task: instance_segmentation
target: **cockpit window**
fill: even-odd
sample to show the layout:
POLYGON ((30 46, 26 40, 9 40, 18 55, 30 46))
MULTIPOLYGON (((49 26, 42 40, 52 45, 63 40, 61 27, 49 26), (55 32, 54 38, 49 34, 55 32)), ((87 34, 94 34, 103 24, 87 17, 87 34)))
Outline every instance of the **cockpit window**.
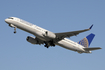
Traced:
POLYGON ((10 19, 14 19, 11 17, 7 18, 10 19))

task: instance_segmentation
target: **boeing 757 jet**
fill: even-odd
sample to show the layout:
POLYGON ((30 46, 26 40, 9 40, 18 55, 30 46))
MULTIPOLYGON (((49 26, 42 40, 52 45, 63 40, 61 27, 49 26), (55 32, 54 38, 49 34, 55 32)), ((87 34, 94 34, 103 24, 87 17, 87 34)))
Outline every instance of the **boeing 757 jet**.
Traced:
POLYGON ((42 28, 36 25, 30 23, 19 18, 15 17, 10 17, 6 19, 5 20, 5 21, 8 25, 9 23, 9 26, 14 28, 14 33, 16 33, 16 28, 18 28, 25 31, 30 33, 34 35, 36 37, 29 36, 25 39, 32 44, 40 44, 38 45, 44 44, 45 47, 48 48, 51 46, 53 46, 57 45, 70 50, 75 51, 79 53, 91 53, 91 51, 99 49, 102 49, 99 47, 91 47, 91 48, 89 47, 95 35, 95 34, 92 33, 90 34, 86 37, 78 42, 70 41, 72 40, 66 39, 69 37, 78 35, 78 34, 83 32, 88 31, 93 27, 93 25, 87 29, 75 31, 67 32, 58 33, 54 33, 45 29, 42 28))

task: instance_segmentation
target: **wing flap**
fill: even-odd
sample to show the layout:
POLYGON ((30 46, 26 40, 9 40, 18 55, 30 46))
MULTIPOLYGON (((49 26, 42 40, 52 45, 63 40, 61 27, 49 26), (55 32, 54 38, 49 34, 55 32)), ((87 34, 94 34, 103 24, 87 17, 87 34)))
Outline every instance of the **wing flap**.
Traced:
POLYGON ((92 47, 90 48, 84 48, 84 50, 89 51, 101 49, 103 48, 97 47, 92 47))

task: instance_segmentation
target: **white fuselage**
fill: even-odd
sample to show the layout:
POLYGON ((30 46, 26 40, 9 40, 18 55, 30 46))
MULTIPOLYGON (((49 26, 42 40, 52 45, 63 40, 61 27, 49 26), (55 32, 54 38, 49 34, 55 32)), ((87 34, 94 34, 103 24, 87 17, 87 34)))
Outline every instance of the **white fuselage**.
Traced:
MULTIPOLYGON (((16 26, 18 28, 30 33, 34 35, 38 38, 43 41, 48 41, 54 38, 56 36, 53 35, 54 33, 42 28, 30 23, 18 18, 14 17, 12 18, 14 19, 5 19, 5 22, 9 24, 9 26, 14 27, 12 26, 16 26), (50 36, 45 36, 45 33, 46 31, 50 33, 52 33, 50 34, 54 36, 48 37, 50 36)), ((85 48, 81 45, 77 43, 66 38, 65 38, 61 40, 56 43, 55 44, 67 49, 79 52, 80 53, 84 53, 82 52, 89 53, 87 52, 82 48, 85 48)))

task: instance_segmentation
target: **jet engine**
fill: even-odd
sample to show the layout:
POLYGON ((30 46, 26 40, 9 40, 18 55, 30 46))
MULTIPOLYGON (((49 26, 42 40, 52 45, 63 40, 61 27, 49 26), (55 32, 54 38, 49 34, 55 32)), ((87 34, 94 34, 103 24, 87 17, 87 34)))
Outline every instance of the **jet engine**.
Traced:
POLYGON ((37 44, 39 42, 34 38, 35 37, 29 36, 25 39, 32 44, 37 44))

